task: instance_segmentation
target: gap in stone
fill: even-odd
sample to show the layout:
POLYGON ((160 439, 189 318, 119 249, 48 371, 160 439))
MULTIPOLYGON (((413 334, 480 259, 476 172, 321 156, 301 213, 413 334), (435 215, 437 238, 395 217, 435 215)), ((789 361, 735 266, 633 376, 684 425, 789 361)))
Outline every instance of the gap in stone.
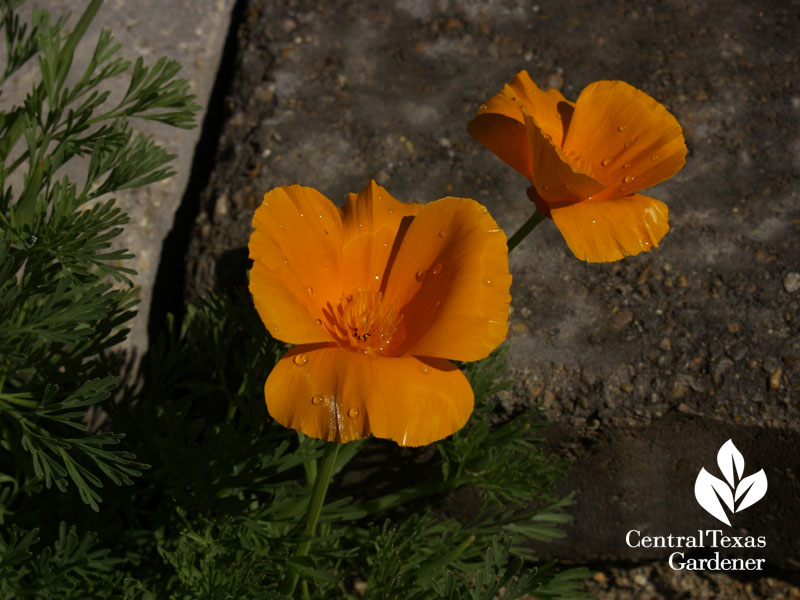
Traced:
POLYGON ((178 330, 185 312, 184 295, 186 272, 185 259, 191 238, 192 228, 199 211, 201 194, 209 182, 227 113, 225 101, 231 89, 237 56, 237 44, 238 31, 244 19, 247 0, 236 0, 231 12, 231 19, 217 73, 211 92, 202 125, 201 134, 195 148, 189 180, 175 216, 172 228, 164 240, 159 265, 154 284, 148 323, 148 347, 155 343, 159 334, 165 327, 167 314, 174 314, 178 330))

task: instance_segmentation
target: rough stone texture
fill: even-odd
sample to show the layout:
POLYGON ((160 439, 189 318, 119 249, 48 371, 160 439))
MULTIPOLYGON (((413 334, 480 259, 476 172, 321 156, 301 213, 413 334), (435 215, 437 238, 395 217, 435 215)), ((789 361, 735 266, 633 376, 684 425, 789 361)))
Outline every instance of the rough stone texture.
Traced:
MULTIPOLYGON (((188 257, 187 299, 194 300, 212 287, 244 283, 251 216, 263 193, 276 186, 297 183, 315 187, 338 203, 373 177, 400 200, 424 202, 446 195, 471 196, 485 204, 509 234, 532 213, 524 180, 469 137, 464 128, 478 107, 523 67, 542 87, 557 87, 574 100, 585 85, 597 79, 625 79, 664 103, 683 125, 689 150, 687 165, 676 177, 647 192, 669 204, 671 229, 658 250, 614 264, 588 265, 575 260, 551 222, 544 223, 512 253, 513 301, 509 341, 512 390, 498 399, 499 410, 513 411, 538 402, 556 424, 550 436, 554 451, 575 458, 575 467, 564 489, 578 489, 575 523, 553 553, 579 561, 650 560, 663 567, 664 553, 633 552, 623 544, 626 531, 637 527, 660 536, 720 526, 695 504, 694 479, 702 466, 715 473, 716 450, 730 437, 745 455, 747 475, 764 467, 770 485, 766 498, 737 517, 733 531, 767 536, 770 568, 796 569, 800 560, 798 460, 800 357, 799 295, 794 284, 800 258, 798 208, 800 69, 795 40, 800 38, 800 3, 670 0, 652 5, 580 0, 459 2, 411 0, 354 3, 252 0, 239 32, 240 48, 216 165, 203 196, 188 257)), ((748 588, 755 597, 769 597, 764 581, 748 588)), ((664 589, 654 597, 685 597, 664 589)), ((719 597, 739 597, 731 587, 719 597)))
MULTIPOLYGON (((233 0, 144 0, 133 2, 122 0, 106 0, 76 52, 72 73, 76 74, 88 63, 101 29, 110 29, 121 47, 120 55, 132 61, 141 56, 150 65, 163 55, 180 61, 183 67, 180 77, 187 79, 198 103, 204 108, 216 78, 219 61, 228 31, 233 0)), ((116 242, 117 247, 127 248, 136 255, 131 267, 139 273, 134 279, 139 291, 140 303, 137 316, 131 323, 131 332, 121 349, 143 353, 147 348, 147 327, 153 286, 160 259, 163 240, 172 227, 174 214, 181 201, 190 174, 194 149, 200 134, 200 128, 184 130, 138 119, 134 125, 136 130, 153 135, 159 144, 176 157, 172 164, 175 176, 141 189, 120 191, 116 196, 120 205, 131 217, 130 223, 116 242)), ((37 62, 33 60, 3 87, 3 106, 18 104, 39 78, 37 62)), ((89 1, 61 0, 37 0, 34 4, 54 16, 71 13, 68 27, 77 21, 89 1)), ((23 16, 28 15, 33 2, 29 2, 20 9, 23 16)), ((70 174, 75 178, 81 169, 74 164, 70 174)), ((114 82, 118 85, 127 86, 124 75, 114 82)), ((202 122, 204 112, 197 115, 198 126, 202 122)), ((117 96, 112 94, 110 102, 117 96)))

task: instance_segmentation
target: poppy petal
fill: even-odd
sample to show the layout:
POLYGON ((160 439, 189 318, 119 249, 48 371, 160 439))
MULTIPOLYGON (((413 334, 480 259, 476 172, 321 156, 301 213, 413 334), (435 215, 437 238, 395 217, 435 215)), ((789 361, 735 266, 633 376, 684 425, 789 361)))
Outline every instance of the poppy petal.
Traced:
POLYGON ((493 153, 529 180, 533 182, 530 164, 530 151, 524 125, 524 113, 535 114, 542 129, 559 145, 562 139, 572 112, 573 103, 566 100, 558 90, 542 91, 531 79, 527 72, 523 70, 515 76, 510 85, 505 85, 503 90, 482 106, 467 128, 469 134, 493 153))
POLYGON ((404 217, 408 222, 420 211, 421 204, 400 202, 388 193, 386 189, 371 181, 361 193, 348 195, 347 201, 341 210, 344 242, 342 250, 342 262, 348 267, 343 273, 343 292, 348 293, 357 289, 364 290, 375 289, 379 287, 394 246, 398 233, 402 234, 401 227, 404 217))
POLYGON ((485 207, 471 199, 447 197, 425 205, 410 225, 391 268, 384 294, 385 301, 396 302, 401 317, 394 353, 428 356, 468 361, 483 359, 506 338, 511 278, 508 267, 507 242, 505 235, 485 207))
POLYGON ((531 155, 531 168, 533 175, 533 184, 538 194, 550 208, 582 201, 593 196, 605 188, 603 184, 582 171, 582 165, 567 158, 560 148, 556 146, 544 131, 540 128, 536 119, 526 114, 525 121, 531 155))
POLYGON ((249 287, 256 308, 269 332, 276 338, 293 344, 331 341, 331 336, 316 320, 322 318, 321 308, 327 302, 338 302, 341 296, 341 271, 342 225, 339 211, 331 201, 312 188, 294 185, 275 189, 265 194, 263 203, 255 212, 253 220, 254 231, 249 241, 249 254, 254 263, 250 273, 249 287))
POLYGON ((590 262, 611 262, 655 248, 669 229, 667 205, 658 200, 638 193, 613 200, 588 201, 551 209, 551 216, 576 258, 590 262))
POLYGON ((578 158, 588 168, 584 171, 609 187, 602 196, 612 198, 650 187, 673 176, 685 164, 686 148, 680 124, 664 106, 645 93, 622 81, 598 81, 587 86, 579 95, 563 146, 565 156, 578 158))
POLYGON ((422 446, 444 438, 458 430, 466 423, 473 408, 473 392, 465 376, 449 361, 434 359, 419 359, 411 356, 390 358, 350 351, 325 345, 293 347, 278 363, 270 374, 265 385, 265 396, 269 413, 280 423, 314 438, 345 443, 371 435, 391 439, 403 446, 422 446))

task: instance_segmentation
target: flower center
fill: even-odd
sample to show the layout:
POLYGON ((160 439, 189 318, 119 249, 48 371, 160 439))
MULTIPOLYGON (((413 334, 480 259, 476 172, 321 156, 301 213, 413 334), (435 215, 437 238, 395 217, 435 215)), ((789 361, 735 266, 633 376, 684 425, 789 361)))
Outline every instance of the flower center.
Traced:
POLYGON ((349 348, 365 353, 389 353, 392 339, 402 319, 394 303, 390 305, 384 301, 382 291, 356 289, 353 294, 343 295, 339 303, 334 308, 330 303, 323 311, 325 318, 325 325, 340 347, 349 348))

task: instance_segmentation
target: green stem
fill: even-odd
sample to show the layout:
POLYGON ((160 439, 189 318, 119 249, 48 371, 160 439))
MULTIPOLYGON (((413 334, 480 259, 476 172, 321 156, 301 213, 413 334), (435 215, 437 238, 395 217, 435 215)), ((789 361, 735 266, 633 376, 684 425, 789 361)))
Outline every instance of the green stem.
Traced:
MULTIPOLYGON (((303 533, 304 541, 299 544, 293 556, 298 557, 308 556, 312 539, 315 533, 324 502, 328 487, 334 468, 341 443, 334 442, 328 442, 325 447, 318 473, 315 479, 305 518, 305 529, 303 533)), ((299 571, 289 566, 289 572, 280 585, 279 592, 285 596, 292 597, 299 579, 299 571)))
POLYGON ((388 494, 365 503, 359 507, 367 515, 382 512, 421 497, 445 493, 460 487, 464 482, 457 477, 446 481, 435 480, 417 485, 409 486, 398 492, 388 494))
POLYGON ((508 241, 508 252, 510 253, 534 228, 546 218, 541 212, 536 211, 511 237, 508 241))

